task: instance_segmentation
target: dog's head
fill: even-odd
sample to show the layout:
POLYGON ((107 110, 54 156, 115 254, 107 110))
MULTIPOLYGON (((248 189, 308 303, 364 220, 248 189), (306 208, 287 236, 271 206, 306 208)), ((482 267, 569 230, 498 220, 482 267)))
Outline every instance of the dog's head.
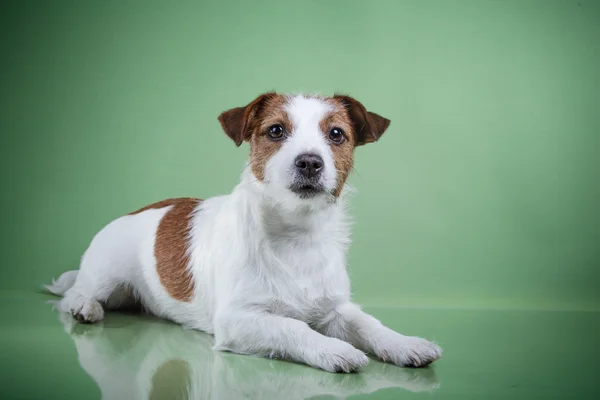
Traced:
POLYGON ((360 102, 348 96, 321 97, 298 95, 283 95, 272 92, 260 96, 246 106, 232 109, 221 114, 218 119, 227 135, 239 146, 245 141, 250 142, 250 167, 256 179, 262 183, 269 194, 282 199, 291 198, 306 202, 338 197, 353 166, 353 152, 355 147, 377 141, 390 124, 389 120, 367 110, 360 102))

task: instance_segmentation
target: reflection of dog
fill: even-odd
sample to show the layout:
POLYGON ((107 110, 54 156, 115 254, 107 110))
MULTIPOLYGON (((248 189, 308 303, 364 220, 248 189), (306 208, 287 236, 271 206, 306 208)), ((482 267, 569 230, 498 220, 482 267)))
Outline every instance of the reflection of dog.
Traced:
POLYGON ((67 314, 61 313, 60 318, 76 346, 81 366, 97 383, 104 399, 240 399, 281 399, 283 394, 287 400, 302 399, 325 395, 344 397, 356 394, 368 394, 384 388, 400 388, 414 392, 435 390, 438 386, 434 369, 404 369, 381 363, 371 363, 364 374, 340 376, 320 373, 313 369, 295 365, 282 368, 273 361, 251 357, 238 357, 225 353, 212 350, 212 339, 209 335, 150 318, 139 320, 111 314, 102 325, 79 325, 67 314))
POLYGON ((239 353, 294 360, 333 372, 353 372, 368 362, 365 352, 376 355, 379 359, 403 366, 424 366, 441 357, 441 348, 421 338, 403 336, 389 329, 350 301, 350 287, 345 260, 349 234, 343 196, 346 179, 352 168, 354 148, 378 140, 391 121, 366 110, 362 104, 347 96, 322 97, 290 96, 267 93, 245 106, 224 112, 219 118, 225 132, 239 145, 244 141, 250 142, 250 160, 241 183, 227 196, 215 197, 204 201, 186 198, 163 201, 146 207, 112 222, 98 233, 83 256, 80 271, 68 271, 47 288, 52 292, 64 296, 59 307, 85 323, 103 320, 104 309, 133 304, 138 298, 145 308, 154 314, 215 335, 216 348, 239 353))

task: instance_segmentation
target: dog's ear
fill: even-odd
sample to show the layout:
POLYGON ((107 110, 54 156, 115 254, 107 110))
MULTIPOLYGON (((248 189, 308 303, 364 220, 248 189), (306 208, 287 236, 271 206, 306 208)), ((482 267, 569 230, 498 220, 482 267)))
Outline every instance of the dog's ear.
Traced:
POLYGON ((224 112, 218 117, 218 119, 224 131, 235 143, 239 147, 244 141, 249 139, 251 133, 249 128, 252 121, 258 114, 261 108, 267 100, 277 95, 275 92, 269 92, 259 96, 246 106, 234 108, 224 112))
POLYGON ((360 102, 349 96, 336 94, 333 98, 343 103, 347 110, 352 123, 355 136, 355 146, 358 146, 377 141, 384 133, 390 124, 390 120, 372 112, 367 111, 366 109, 360 102))

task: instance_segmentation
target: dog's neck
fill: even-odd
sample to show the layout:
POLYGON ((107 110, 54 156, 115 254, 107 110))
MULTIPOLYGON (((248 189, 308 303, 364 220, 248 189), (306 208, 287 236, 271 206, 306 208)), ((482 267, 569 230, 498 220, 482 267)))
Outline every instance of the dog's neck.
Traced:
POLYGON ((345 210, 344 192, 339 197, 325 196, 307 201, 300 200, 290 193, 280 196, 271 193, 267 190, 266 185, 255 177, 250 168, 246 168, 242 175, 242 179, 236 190, 243 191, 255 221, 264 228, 267 235, 273 238, 283 239, 290 238, 298 238, 303 235, 314 237, 315 234, 320 235, 346 236, 347 226, 347 218, 345 210))

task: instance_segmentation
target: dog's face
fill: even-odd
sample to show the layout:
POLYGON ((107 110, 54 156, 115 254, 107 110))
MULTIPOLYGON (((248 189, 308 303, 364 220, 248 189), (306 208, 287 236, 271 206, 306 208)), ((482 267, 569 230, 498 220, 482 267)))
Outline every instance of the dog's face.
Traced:
POLYGON ((219 120, 225 132, 239 146, 244 141, 250 142, 250 166, 255 177, 262 183, 269 194, 282 199, 290 198, 305 202, 336 198, 340 194, 353 165, 353 152, 355 147, 378 140, 388 127, 391 121, 374 113, 368 112, 362 104, 348 96, 319 97, 298 95, 294 96, 267 93, 260 96, 246 106, 232 109, 221 114, 219 120))

